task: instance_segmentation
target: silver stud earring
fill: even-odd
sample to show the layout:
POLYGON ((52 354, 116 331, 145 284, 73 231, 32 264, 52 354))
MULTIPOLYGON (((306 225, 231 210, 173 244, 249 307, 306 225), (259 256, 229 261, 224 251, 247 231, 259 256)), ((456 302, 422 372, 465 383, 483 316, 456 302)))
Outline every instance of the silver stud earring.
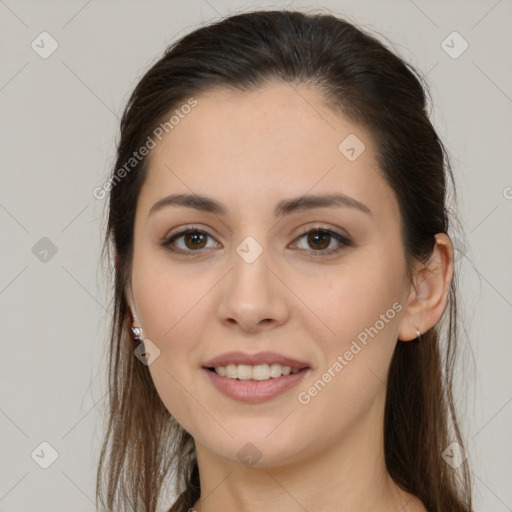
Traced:
MULTIPOLYGON (((131 330, 134 341, 144 341, 143 331, 141 327, 138 327, 132 326, 131 330)), ((133 320, 136 321, 136 317, 137 316, 133 315, 133 320)))
POLYGON ((416 329, 417 335, 418 342, 419 341, 421 341, 421 337, 419 329, 416 329))

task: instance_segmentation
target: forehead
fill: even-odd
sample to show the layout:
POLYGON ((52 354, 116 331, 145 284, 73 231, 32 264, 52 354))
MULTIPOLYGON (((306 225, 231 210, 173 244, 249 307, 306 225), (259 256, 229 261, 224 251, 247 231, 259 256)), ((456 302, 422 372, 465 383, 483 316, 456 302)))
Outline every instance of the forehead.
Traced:
POLYGON ((144 197, 157 200, 167 193, 195 193, 220 198, 224 201, 254 206, 266 200, 276 201, 284 197, 323 192, 341 191, 366 203, 389 202, 390 190, 379 174, 373 142, 365 129, 330 109, 320 93, 304 85, 277 82, 268 84, 252 92, 242 92, 220 89, 194 96, 198 104, 187 114, 181 115, 179 121, 150 152, 148 174, 143 193, 144 197))

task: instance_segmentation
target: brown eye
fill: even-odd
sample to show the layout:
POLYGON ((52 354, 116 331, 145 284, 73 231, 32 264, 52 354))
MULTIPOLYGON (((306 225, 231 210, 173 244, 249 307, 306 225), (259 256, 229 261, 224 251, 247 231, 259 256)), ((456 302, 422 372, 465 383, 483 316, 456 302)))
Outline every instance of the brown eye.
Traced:
POLYGON ((164 247, 173 252, 181 252, 185 253, 198 252, 206 247, 207 241, 210 236, 208 233, 195 229, 187 229, 174 234, 167 238, 162 244, 164 247), (181 240, 181 244, 177 242, 181 240))
POLYGON ((305 239, 307 247, 298 247, 303 248, 313 255, 315 256, 319 256, 331 254, 339 252, 345 247, 351 245, 351 241, 346 237, 329 229, 319 228, 314 228, 306 232, 297 239, 300 240, 305 239), (334 242, 334 247, 329 248, 333 242, 334 242))

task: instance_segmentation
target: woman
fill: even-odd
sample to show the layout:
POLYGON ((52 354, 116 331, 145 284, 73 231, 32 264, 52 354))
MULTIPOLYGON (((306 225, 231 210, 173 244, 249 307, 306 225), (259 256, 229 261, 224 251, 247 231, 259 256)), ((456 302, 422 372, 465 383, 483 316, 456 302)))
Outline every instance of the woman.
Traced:
POLYGON ((116 165, 112 176, 105 250, 113 249, 115 265, 115 309, 111 336, 109 422, 98 471, 98 501, 105 510, 155 510, 158 504, 171 511, 355 511, 471 511, 469 469, 453 405, 451 379, 456 344, 457 318, 453 249, 448 232, 446 177, 453 178, 442 144, 428 118, 424 88, 410 67, 371 36, 337 17, 284 11, 238 14, 194 31, 172 45, 136 86, 122 118, 116 165), (177 478, 175 504, 160 492, 168 479, 177 478), (446 364, 442 366, 441 342, 447 346, 446 364), (446 332, 440 333, 441 319, 448 321, 446 332))

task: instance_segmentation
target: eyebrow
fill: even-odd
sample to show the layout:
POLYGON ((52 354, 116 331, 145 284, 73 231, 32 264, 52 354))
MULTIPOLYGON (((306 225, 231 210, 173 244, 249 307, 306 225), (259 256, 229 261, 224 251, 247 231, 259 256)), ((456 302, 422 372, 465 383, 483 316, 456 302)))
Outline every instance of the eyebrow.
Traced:
MULTIPOLYGON (((367 206, 354 198, 338 192, 334 193, 318 195, 309 195, 283 200, 277 203, 274 212, 276 217, 281 217, 293 213, 318 208, 322 208, 345 207, 355 209, 371 216, 372 212, 367 206)), ((174 194, 163 198, 156 202, 151 208, 148 215, 149 216, 162 209, 171 206, 181 206, 219 215, 228 215, 228 209, 218 201, 208 197, 196 194, 174 194)))

